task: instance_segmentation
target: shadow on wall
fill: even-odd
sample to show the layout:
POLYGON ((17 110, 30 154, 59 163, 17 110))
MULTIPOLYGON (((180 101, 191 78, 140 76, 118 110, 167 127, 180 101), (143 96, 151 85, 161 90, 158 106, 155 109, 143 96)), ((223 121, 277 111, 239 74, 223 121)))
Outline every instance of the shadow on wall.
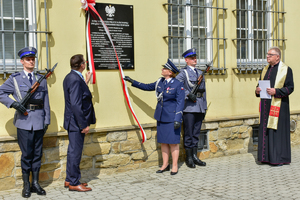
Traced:
POLYGON ((251 127, 251 132, 249 136, 248 150, 247 152, 251 154, 252 154, 253 157, 256 163, 256 164, 260 165, 262 163, 258 162, 257 157, 257 146, 256 142, 254 145, 253 138, 253 127, 251 127))
MULTIPOLYGON (((155 109, 154 109, 145 102, 138 97, 134 94, 132 92, 130 88, 128 88, 128 92, 130 97, 131 97, 133 101, 139 108, 150 117, 154 119, 154 115, 155 109)), ((128 111, 128 114, 130 117, 132 125, 134 122, 132 121, 134 121, 130 111, 127 105, 126 106, 126 107, 128 111)), ((155 98, 154 91, 153 93, 153 98, 155 98)), ((125 102, 126 104, 126 100, 124 100, 125 102)))
MULTIPOLYGON (((87 134, 85 137, 83 152, 80 166, 82 177, 81 182, 85 182, 94 179, 98 179, 100 175, 107 174, 107 175, 119 172, 123 172, 140 168, 147 168, 153 166, 159 167, 162 161, 160 146, 156 141, 156 128, 146 128, 147 141, 142 144, 141 145, 142 137, 138 129, 124 131, 120 127, 120 131, 104 132, 97 133, 97 132, 87 134)), ((68 136, 44 137, 44 145, 42 163, 40 174, 40 179, 41 183, 44 187, 49 185, 54 181, 59 180, 64 181, 66 176, 67 152, 69 142, 68 140, 68 136)))

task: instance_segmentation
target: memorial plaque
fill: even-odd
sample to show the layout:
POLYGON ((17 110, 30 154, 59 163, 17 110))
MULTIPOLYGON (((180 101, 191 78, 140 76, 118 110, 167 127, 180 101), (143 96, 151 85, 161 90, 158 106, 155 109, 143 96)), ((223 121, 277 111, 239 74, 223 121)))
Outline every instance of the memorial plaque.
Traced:
MULTIPOLYGON (((134 69, 134 48, 133 25, 133 5, 106 4, 108 3, 96 3, 95 8, 98 12, 108 28, 117 52, 119 60, 123 69, 134 69)), ((92 16, 90 22, 90 31, 93 54, 95 69, 118 69, 118 65, 116 57, 115 52, 107 35, 100 20, 95 20, 92 16)))

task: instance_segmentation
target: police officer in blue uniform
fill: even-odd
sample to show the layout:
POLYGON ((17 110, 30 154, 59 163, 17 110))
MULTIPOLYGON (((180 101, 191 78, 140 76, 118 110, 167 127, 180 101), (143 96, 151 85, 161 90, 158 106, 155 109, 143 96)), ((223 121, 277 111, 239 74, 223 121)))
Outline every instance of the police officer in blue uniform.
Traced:
POLYGON ((12 108, 16 109, 13 123, 17 128, 17 133, 18 143, 22 153, 21 162, 23 185, 22 196, 26 198, 31 197, 31 192, 35 192, 39 195, 46 195, 45 189, 41 188, 38 182, 39 178, 39 173, 41 165, 43 137, 50 123, 50 108, 49 103, 47 83, 46 79, 41 82, 40 85, 29 101, 28 105, 22 105, 19 103, 31 87, 42 75, 34 73, 36 49, 32 47, 26 47, 17 52, 21 60, 20 61, 23 66, 23 71, 12 74, 0 87, 0 102, 4 104, 8 108, 12 108), (30 189, 29 173, 32 172, 32 185, 30 189), (27 116, 23 114, 25 111, 29 112, 27 116), (13 95, 14 99, 10 98, 9 95, 13 95))
POLYGON ((174 175, 178 173, 178 164, 179 150, 180 136, 182 117, 182 112, 184 105, 184 93, 183 84, 175 78, 176 75, 179 71, 173 63, 168 59, 167 63, 164 66, 161 75, 164 76, 156 81, 156 82, 148 84, 141 83, 134 80, 127 76, 125 76, 124 80, 131 82, 133 86, 143 90, 150 91, 156 91, 157 103, 155 112, 154 117, 157 121, 157 142, 161 144, 163 163, 162 167, 156 173, 162 173, 170 170, 169 159, 170 149, 171 147, 172 162, 173 160, 171 175, 174 175))
POLYGON ((196 68, 197 58, 196 49, 192 48, 184 52, 182 55, 185 59, 187 66, 179 71, 181 72, 175 77, 184 84, 185 94, 185 104, 183 112, 184 136, 184 146, 186 153, 186 165, 191 168, 195 168, 195 164, 201 166, 206 166, 206 163, 202 161, 198 158, 197 153, 199 138, 202 122, 204 119, 207 108, 206 94, 205 89, 205 82, 204 75, 201 83, 196 95, 191 93, 193 87, 197 82, 198 77, 202 74, 201 70, 196 68))

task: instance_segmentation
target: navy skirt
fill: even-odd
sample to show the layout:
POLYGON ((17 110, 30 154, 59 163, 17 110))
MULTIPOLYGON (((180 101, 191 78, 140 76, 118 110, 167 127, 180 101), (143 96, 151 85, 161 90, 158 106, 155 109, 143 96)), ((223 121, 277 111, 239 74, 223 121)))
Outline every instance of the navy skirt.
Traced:
POLYGON ((174 122, 163 122, 157 121, 157 141, 158 143, 173 144, 180 144, 180 137, 181 127, 177 129, 174 129, 174 122))

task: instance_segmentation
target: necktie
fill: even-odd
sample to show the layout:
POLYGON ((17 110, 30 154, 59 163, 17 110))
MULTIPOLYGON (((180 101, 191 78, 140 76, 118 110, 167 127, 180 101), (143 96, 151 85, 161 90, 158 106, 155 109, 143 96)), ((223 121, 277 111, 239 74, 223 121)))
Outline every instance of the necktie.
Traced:
POLYGON ((31 83, 31 86, 33 81, 32 78, 32 74, 30 73, 28 73, 29 78, 29 82, 31 83))
POLYGON ((194 69, 197 76, 198 79, 198 73, 196 68, 194 69))

